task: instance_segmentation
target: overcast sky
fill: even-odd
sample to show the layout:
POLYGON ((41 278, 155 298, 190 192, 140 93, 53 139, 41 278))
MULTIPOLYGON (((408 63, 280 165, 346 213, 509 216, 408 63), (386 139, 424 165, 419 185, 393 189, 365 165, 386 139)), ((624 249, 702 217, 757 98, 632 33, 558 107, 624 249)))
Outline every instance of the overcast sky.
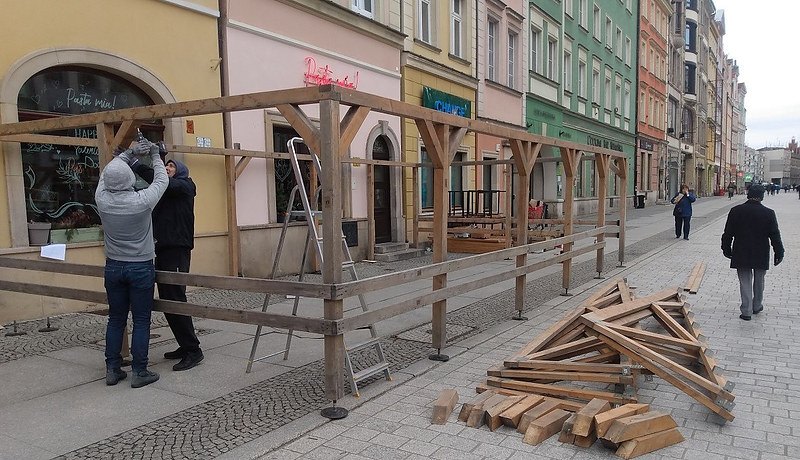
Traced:
POLYGON ((800 63, 797 21, 800 17, 800 0, 713 0, 716 8, 725 12, 726 33, 723 38, 724 49, 729 58, 737 61, 740 71, 739 81, 745 83, 747 92, 745 99, 747 114, 746 144, 756 149, 766 146, 786 146, 793 136, 800 139, 800 63))

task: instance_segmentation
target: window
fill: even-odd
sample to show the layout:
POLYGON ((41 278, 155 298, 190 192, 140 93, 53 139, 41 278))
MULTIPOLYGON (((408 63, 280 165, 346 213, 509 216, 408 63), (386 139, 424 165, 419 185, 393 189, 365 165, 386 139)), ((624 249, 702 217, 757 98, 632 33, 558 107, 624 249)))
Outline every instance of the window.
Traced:
POLYGON ((685 51, 693 53, 696 53, 696 48, 697 24, 691 21, 687 20, 686 24, 685 33, 685 51))
POLYGON ((630 37, 626 37, 625 42, 625 56, 624 60, 626 65, 631 66, 632 43, 630 37))
POLYGON ((631 98, 631 90, 630 83, 626 82, 625 85, 624 92, 623 111, 622 115, 626 118, 630 118, 630 112, 631 106, 630 108, 631 98))
POLYGON ((557 44, 556 40, 552 39, 548 39, 547 73, 547 77, 552 80, 556 80, 557 76, 557 66, 556 62, 557 50, 557 44))
POLYGON ((688 94, 696 94, 696 64, 691 62, 685 62, 685 69, 684 92, 688 94))
POLYGON ((425 43, 432 44, 432 31, 431 27, 432 19, 432 15, 431 0, 419 0, 419 23, 418 25, 419 39, 425 43))
POLYGON ((615 114, 619 114, 621 109, 621 102, 622 94, 621 85, 619 81, 617 81, 615 85, 615 101, 614 110, 615 114))
POLYGON ((579 0, 579 25, 588 31, 588 23, 587 25, 588 19, 587 17, 588 13, 588 0, 579 0))
POLYGON ((512 88, 515 88, 516 50, 517 46, 517 34, 513 32, 508 32, 508 74, 507 85, 512 88))
POLYGON ((594 36, 597 40, 601 40, 602 35, 601 32, 601 11, 598 5, 594 3, 593 26, 594 36))
MULTIPOLYGON (((457 165, 450 166, 450 191, 464 191, 463 181, 464 171, 465 167, 459 164, 457 165)), ((458 207, 463 209, 464 201, 463 203, 464 193, 452 193, 450 196, 450 208, 453 209, 458 207)), ((453 163, 465 161, 465 152, 457 152, 453 159, 453 163)))
POLYGON ((374 7, 373 0, 352 0, 352 9, 356 12, 366 17, 373 18, 374 14, 374 7))
MULTIPOLYGON (((98 227, 101 223, 95 207, 94 194, 101 173, 97 147, 20 143, 27 221, 52 223, 52 230, 63 229, 98 227)), ((30 78, 21 87, 17 100, 20 121, 26 121, 47 118, 58 115, 73 115, 150 105, 154 102, 141 90, 129 82, 117 76, 93 69, 73 67, 42 70, 30 78), (80 98, 74 98, 74 94, 80 94, 80 98)), ((97 132, 95 126, 42 133, 53 135, 97 139, 97 132)), ((141 130, 147 139, 155 142, 163 139, 163 125, 142 125, 141 130)))
POLYGON ((488 20, 487 33, 487 79, 494 81, 497 81, 497 55, 499 23, 496 19, 490 17, 488 20))
POLYGON ((623 50, 622 43, 623 43, 622 36, 622 30, 618 27, 616 30, 615 42, 617 46, 616 51, 616 56, 621 59, 622 59, 622 54, 623 50))
POLYGON ((574 8, 573 1, 571 0, 564 0, 564 11, 567 16, 572 17, 574 16, 574 8))
POLYGON ((456 56, 461 57, 463 52, 462 49, 463 34, 462 25, 462 16, 463 0, 452 0, 451 23, 451 53, 456 56))
MULTIPOLYGON (((434 192, 433 181, 433 168, 429 166, 424 166, 420 168, 420 190, 421 208, 429 210, 433 207, 433 196, 434 192)), ((427 154, 425 147, 421 147, 420 156, 420 162, 423 164, 431 162, 427 154)))
POLYGON ((586 62, 580 59, 579 64, 579 73, 578 78, 579 92, 579 96, 586 99, 587 89, 587 80, 586 82, 587 74, 586 62))
POLYGON ((612 99, 613 97, 611 82, 611 77, 607 70, 604 87, 604 93, 605 97, 604 102, 605 107, 607 110, 611 110, 612 99))
POLYGON ((600 74, 599 69, 593 68, 592 75, 592 103, 600 104, 600 74))
POLYGON ((539 73, 540 69, 539 63, 542 44, 542 32, 535 28, 531 28, 531 60, 530 67, 532 71, 539 73))
POLYGON ((563 80, 564 90, 571 92, 572 90, 572 71, 571 62, 572 56, 569 50, 565 49, 563 59, 563 80))
MULTIPOLYGON (((292 189, 297 185, 290 159, 274 159, 275 177, 275 199, 276 209, 279 214, 287 211, 291 211, 289 201, 292 189)), ((274 148, 276 152, 283 153, 289 153, 287 144, 289 140, 300 135, 294 129, 289 126, 274 125, 272 129, 272 135, 274 148)), ((309 192, 310 178, 310 161, 300 161, 299 164, 307 194, 309 192)), ((297 144, 297 152, 303 154, 309 154, 310 152, 305 144, 297 144)), ((295 202, 291 204, 292 209, 299 210, 301 205, 299 200, 296 195, 295 202)))
POLYGON ((605 31, 606 33, 605 44, 608 49, 612 49, 613 47, 612 37, 613 31, 613 25, 611 17, 606 17, 605 31))

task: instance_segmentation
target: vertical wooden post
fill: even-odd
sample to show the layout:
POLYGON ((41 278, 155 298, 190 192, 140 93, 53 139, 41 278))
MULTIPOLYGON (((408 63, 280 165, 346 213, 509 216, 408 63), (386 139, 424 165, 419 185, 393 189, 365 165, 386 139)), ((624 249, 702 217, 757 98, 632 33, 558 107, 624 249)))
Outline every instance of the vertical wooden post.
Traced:
POLYGON ((367 164, 367 224, 368 236, 367 259, 370 260, 374 260, 375 242, 375 212, 374 208, 375 204, 374 187, 375 182, 374 173, 374 164, 367 164))
MULTIPOLYGON (((561 148, 561 154, 564 166, 566 178, 564 206, 564 236, 572 235, 574 226, 574 188, 580 162, 581 152, 573 149, 565 148, 561 148)), ((562 262, 562 286, 565 291, 563 295, 569 295, 569 291, 571 275, 571 259, 567 259, 562 262)), ((565 243, 563 246, 563 252, 571 251, 574 243, 565 243)))
POLYGON ((513 243, 513 237, 512 228, 513 224, 512 215, 513 214, 512 207, 512 196, 514 192, 512 189, 513 179, 513 164, 505 164, 505 187, 506 193, 504 205, 504 209, 505 217, 504 221, 506 242, 505 247, 508 248, 512 247, 513 243))
POLYGON ((420 232, 419 231, 419 215, 421 211, 420 195, 419 172, 420 166, 414 166, 412 169, 412 201, 413 199, 412 208, 413 212, 412 219, 412 236, 413 246, 419 249, 421 245, 419 239, 420 232))
POLYGON ((624 266, 625 258, 624 249, 625 251, 625 226, 627 210, 628 172, 628 163, 627 158, 618 158, 616 161, 619 173, 619 179, 621 183, 619 188, 620 192, 619 229, 619 244, 618 248, 619 262, 619 266, 624 266))
POLYGON ((115 137, 112 124, 100 123, 96 125, 96 127, 98 142, 98 159, 100 163, 100 171, 110 162, 113 157, 113 149, 112 145, 115 137))
MULTIPOLYGON (((606 209, 609 162, 609 158, 607 155, 596 153, 595 158, 596 169, 598 174, 598 190, 597 227, 605 226, 606 222, 606 209)), ((601 279, 604 266, 604 248, 600 247, 597 251, 596 258, 596 265, 597 279, 601 279)), ((603 242, 605 238, 605 234, 601 234, 597 236, 597 243, 603 242)))
POLYGON ((240 237, 236 212, 236 194, 235 190, 236 178, 236 171, 235 158, 231 155, 226 154, 224 159, 226 187, 227 216, 228 226, 229 276, 237 276, 240 272, 240 242, 240 237))
MULTIPOLYGON (((530 191, 530 176, 537 157, 541 148, 541 144, 535 144, 514 139, 510 141, 517 178, 515 213, 516 227, 516 246, 523 246, 528 244, 528 207, 530 191)), ((526 274, 515 277, 515 308, 518 314, 514 319, 523 320, 522 313, 524 306, 524 297, 526 281, 526 274)), ((527 262, 527 252, 516 256, 516 267, 524 267, 527 262)))
MULTIPOLYGON (((339 112, 339 101, 325 99, 320 102, 320 132, 319 151, 322 169, 326 172, 322 175, 323 257, 322 275, 324 284, 340 283, 342 278, 342 217, 341 162, 339 112)), ((325 379, 326 398, 335 402, 344 395, 344 339, 342 334, 324 335, 325 379)), ((324 302, 324 319, 329 320, 343 319, 343 300, 326 300, 324 302)))

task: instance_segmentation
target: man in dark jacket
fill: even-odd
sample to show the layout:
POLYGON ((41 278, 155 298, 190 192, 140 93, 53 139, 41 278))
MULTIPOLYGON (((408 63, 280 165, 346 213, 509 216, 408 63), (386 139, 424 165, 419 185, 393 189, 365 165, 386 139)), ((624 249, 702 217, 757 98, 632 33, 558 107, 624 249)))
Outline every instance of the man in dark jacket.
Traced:
POLYGON ((688 185, 682 184, 680 192, 671 199, 671 203, 675 204, 673 214, 675 218, 675 230, 676 238, 680 238, 682 229, 683 232, 683 238, 687 241, 690 230, 690 223, 692 215, 692 203, 696 201, 696 197, 694 191, 689 189, 688 185))
POLYGON ((763 186, 755 184, 747 192, 748 201, 731 209, 728 215, 722 239, 722 250, 725 257, 731 259, 730 267, 736 269, 740 285, 740 292, 742 301, 740 318, 747 321, 751 320, 751 315, 760 313, 763 309, 764 278, 769 266, 770 242, 774 252, 774 266, 780 265, 784 256, 784 250, 775 213, 773 210, 762 205, 765 190, 763 186))
MULTIPOLYGON (((189 273, 191 252, 193 248, 194 228, 194 198, 196 194, 196 187, 189 175, 189 168, 179 160, 168 160, 165 165, 169 181, 167 189, 153 211, 153 231, 155 239, 155 270, 189 273)), ((199 345, 191 316, 165 313, 165 316, 178 344, 178 349, 164 354, 166 359, 181 359, 173 368, 174 372, 191 369, 200 363, 204 357, 199 345)), ((158 283, 159 299, 186 302, 186 286, 158 283)), ((133 170, 147 182, 152 175, 152 170, 145 166, 136 165, 133 170)))

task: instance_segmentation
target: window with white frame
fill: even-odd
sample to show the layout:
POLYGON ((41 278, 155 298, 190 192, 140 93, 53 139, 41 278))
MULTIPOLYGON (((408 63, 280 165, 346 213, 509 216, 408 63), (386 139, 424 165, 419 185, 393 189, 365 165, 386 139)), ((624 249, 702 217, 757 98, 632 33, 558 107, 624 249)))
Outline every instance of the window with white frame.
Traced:
POLYGON ((450 35, 451 52, 454 56, 463 57, 463 26, 462 28, 463 19, 462 15, 463 9, 463 4, 464 0, 451 0, 451 26, 450 35))
POLYGON ((579 71, 578 80, 579 92, 579 96, 586 99, 587 91, 587 64, 582 58, 579 62, 579 71))
POLYGON ((542 31, 535 27, 531 27, 531 38, 530 42, 531 50, 531 54, 530 69, 535 72, 540 73, 540 67, 539 62, 541 58, 542 40, 542 31))
POLYGON ((579 0, 579 25, 588 31, 588 0, 579 0))
POLYGON ((570 92, 572 91, 572 55, 570 51, 565 47, 563 57, 563 80, 564 90, 570 92))
POLYGON ((516 58, 517 48, 518 34, 512 31, 508 31, 508 60, 507 64, 508 70, 507 81, 507 85, 512 88, 516 87, 515 75, 516 65, 516 58))
POLYGON ((606 73, 604 87, 604 105, 607 110, 611 110, 612 98, 613 98, 612 87, 612 82, 610 74, 608 69, 606 69, 606 73))
POLYGON ((621 46, 623 42, 623 39, 622 30, 618 27, 617 26, 616 31, 615 41, 617 45, 616 51, 616 55, 619 59, 623 59, 622 58, 623 47, 621 46))
POLYGON ((631 67, 632 40, 628 37, 626 37, 625 42, 625 64, 631 67))
POLYGON ((630 118, 630 112, 631 106, 630 108, 631 96, 631 87, 630 83, 626 81, 624 87, 623 115, 624 118, 630 118))
POLYGON ((548 38, 548 45, 547 68, 547 77, 552 80, 556 80, 557 76, 557 43, 556 39, 552 38, 548 38))
POLYGON ((574 16, 574 5, 572 0, 564 0, 564 11, 567 16, 572 17, 574 16))
POLYGON ((433 44, 432 27, 433 17, 432 0, 419 0, 418 7, 419 5, 418 18, 418 38, 422 41, 429 44, 433 44))
POLYGON ((487 79, 493 81, 497 81, 497 56, 499 36, 498 37, 499 27, 499 21, 496 19, 490 16, 487 23, 487 79))
POLYGON ((600 93, 601 89, 600 82, 600 70, 597 68, 593 68, 592 73, 592 102, 599 105, 601 101, 600 100, 600 93))
POLYGON ((607 16, 605 22, 605 45, 608 49, 612 49, 613 45, 612 41, 613 37, 613 26, 612 19, 607 16))
POLYGON ((370 18, 374 17, 374 0, 352 0, 352 10, 362 15, 370 18))
POLYGON ((619 114, 621 107, 622 92, 621 83, 618 76, 617 76, 617 80, 615 84, 615 103, 614 110, 616 114, 619 114))
POLYGON ((601 40, 602 35, 601 30, 602 23, 601 22, 601 12, 600 7, 596 4, 594 4, 593 15, 593 32, 594 36, 597 40, 601 40))

